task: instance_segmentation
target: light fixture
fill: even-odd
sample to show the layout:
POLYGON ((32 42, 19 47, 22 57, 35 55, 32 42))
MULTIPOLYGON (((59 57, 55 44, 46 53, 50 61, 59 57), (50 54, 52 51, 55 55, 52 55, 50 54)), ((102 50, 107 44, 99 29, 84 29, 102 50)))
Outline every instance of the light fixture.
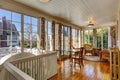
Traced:
POLYGON ((89 22, 87 26, 89 27, 93 27, 94 25, 94 23, 90 22, 89 22))
POLYGON ((93 27, 94 25, 95 20, 91 17, 89 18, 88 19, 88 25, 86 26, 90 27, 93 27))
POLYGON ((39 0, 42 2, 49 2, 51 0, 39 0))

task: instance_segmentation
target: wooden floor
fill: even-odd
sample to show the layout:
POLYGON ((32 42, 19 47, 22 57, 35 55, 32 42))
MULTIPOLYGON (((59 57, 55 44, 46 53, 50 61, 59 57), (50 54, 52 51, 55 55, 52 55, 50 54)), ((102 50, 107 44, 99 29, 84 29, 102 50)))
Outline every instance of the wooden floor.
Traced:
POLYGON ((81 70, 78 64, 75 66, 74 65, 69 59, 62 61, 58 61, 58 74, 51 78, 50 80, 110 80, 110 66, 109 62, 98 62, 88 61, 84 60, 84 62, 83 60, 84 66, 81 67, 81 70))

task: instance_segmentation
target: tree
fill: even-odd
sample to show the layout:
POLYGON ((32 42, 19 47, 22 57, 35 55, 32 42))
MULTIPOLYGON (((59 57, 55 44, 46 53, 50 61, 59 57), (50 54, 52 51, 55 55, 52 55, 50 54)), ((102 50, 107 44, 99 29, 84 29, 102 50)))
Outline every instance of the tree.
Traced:
POLYGON ((28 48, 32 47, 30 48, 34 47, 37 47, 37 40, 36 33, 34 32, 32 32, 32 25, 28 24, 26 26, 25 24, 24 33, 24 46, 28 48))

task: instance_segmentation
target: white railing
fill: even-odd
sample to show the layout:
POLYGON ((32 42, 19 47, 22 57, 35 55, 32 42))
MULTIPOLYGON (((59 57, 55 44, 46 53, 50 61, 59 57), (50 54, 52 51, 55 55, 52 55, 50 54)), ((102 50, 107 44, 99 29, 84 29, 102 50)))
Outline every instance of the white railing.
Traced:
POLYGON ((11 63, 22 71, 26 73, 30 76, 36 80, 46 80, 56 74, 57 74, 57 57, 56 52, 49 52, 51 53, 39 55, 32 57, 21 59, 14 61, 11 62, 11 63))
POLYGON ((1 58, 0 59, 0 71, 4 68, 3 65, 4 63, 8 61, 9 62, 14 61, 12 60, 16 61, 14 60, 19 59, 31 57, 36 55, 29 53, 21 53, 19 54, 9 54, 1 58))
POLYGON ((34 79, 25 73, 23 72, 19 69, 10 63, 9 62, 5 62, 4 67, 4 78, 2 78, 0 79, 7 80, 34 80, 34 79))

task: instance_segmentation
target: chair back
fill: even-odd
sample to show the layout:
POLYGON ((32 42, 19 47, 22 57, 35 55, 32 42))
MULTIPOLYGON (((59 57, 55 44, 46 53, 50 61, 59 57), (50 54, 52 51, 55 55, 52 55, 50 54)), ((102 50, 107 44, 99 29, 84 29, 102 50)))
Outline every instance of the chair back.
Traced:
POLYGON ((82 58, 83 56, 83 51, 84 47, 82 47, 80 48, 79 57, 82 58))
POLYGON ((84 44, 84 49, 87 50, 92 50, 93 49, 91 44, 84 44))

